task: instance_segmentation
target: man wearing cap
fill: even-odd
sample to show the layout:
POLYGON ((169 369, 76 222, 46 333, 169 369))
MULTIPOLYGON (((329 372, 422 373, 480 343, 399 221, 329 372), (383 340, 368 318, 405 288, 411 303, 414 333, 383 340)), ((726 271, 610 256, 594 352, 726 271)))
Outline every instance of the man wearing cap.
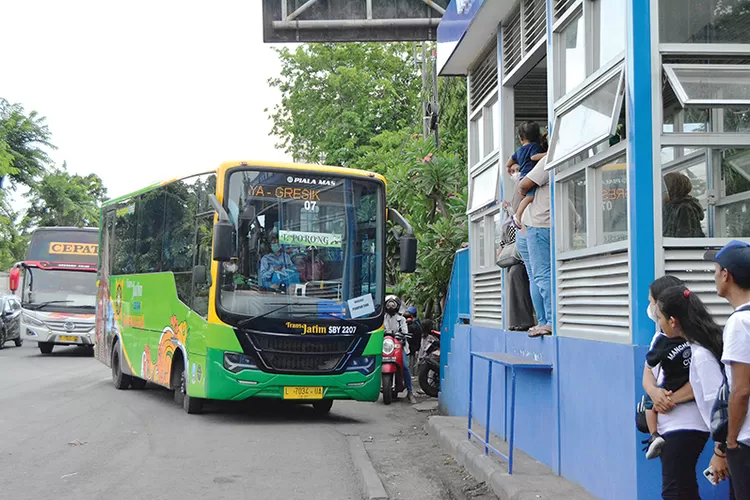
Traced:
POLYGON ((748 418, 748 403, 750 399, 750 244, 734 240, 717 252, 706 252, 705 259, 715 263, 715 281, 718 295, 726 299, 733 307, 735 311, 726 322, 723 337, 724 345, 722 359, 730 388, 729 407, 729 421, 726 448, 726 452, 733 485, 737 499, 750 499, 750 418, 748 418))

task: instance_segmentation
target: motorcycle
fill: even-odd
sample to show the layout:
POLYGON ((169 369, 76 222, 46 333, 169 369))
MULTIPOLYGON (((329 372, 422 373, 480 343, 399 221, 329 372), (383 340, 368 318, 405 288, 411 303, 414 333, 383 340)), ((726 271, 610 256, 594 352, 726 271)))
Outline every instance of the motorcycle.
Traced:
POLYGON ((422 341, 418 363, 418 376, 419 384, 424 393, 432 397, 438 397, 440 389, 440 332, 433 330, 422 341))
POLYGON ((402 334, 397 334, 386 332, 384 337, 382 353, 381 389, 383 396, 383 403, 388 406, 400 393, 406 389, 404 374, 403 356, 402 355, 405 338, 402 334))

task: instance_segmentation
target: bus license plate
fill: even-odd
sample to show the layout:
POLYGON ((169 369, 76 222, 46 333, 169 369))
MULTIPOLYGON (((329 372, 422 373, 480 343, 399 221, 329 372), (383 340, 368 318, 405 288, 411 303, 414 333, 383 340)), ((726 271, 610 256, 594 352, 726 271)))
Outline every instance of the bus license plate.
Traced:
POLYGON ((78 339, 80 339, 76 336, 59 336, 58 339, 59 341, 68 342, 78 342, 78 339))
POLYGON ((283 399, 322 399, 323 395, 323 387, 284 387, 284 392, 283 399))

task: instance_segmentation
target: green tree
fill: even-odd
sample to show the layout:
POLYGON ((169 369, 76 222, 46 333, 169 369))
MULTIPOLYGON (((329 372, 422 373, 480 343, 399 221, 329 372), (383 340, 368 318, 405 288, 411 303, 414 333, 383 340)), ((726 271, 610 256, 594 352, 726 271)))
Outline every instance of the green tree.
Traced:
POLYGON ((25 197, 32 201, 26 215, 26 223, 29 227, 36 226, 54 226, 97 227, 99 222, 99 209, 101 204, 106 198, 106 189, 97 175, 91 174, 84 176, 68 173, 65 162, 61 168, 54 168, 43 175, 39 182, 33 185, 25 197))
POLYGON ((23 260, 29 240, 28 236, 24 231, 21 224, 22 214, 15 212, 4 197, 0 192, 0 269, 6 270, 16 262, 23 260))
POLYGON ((17 183, 30 186, 45 172, 50 160, 44 148, 55 149, 50 141, 51 135, 44 118, 35 111, 26 113, 22 105, 9 103, 7 100, 0 98, 0 179, 7 175, 13 188, 17 183))

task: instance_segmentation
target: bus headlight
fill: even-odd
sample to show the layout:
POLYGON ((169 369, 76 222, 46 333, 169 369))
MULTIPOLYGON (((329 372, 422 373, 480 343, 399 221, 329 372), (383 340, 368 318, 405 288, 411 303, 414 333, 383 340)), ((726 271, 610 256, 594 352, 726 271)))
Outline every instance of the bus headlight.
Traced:
POLYGON ((257 369, 257 367, 251 358, 245 354, 230 352, 224 352, 224 368, 233 373, 237 373, 247 369, 257 369))
POLYGON ((375 356, 368 356, 364 357, 356 357, 351 359, 347 366, 346 371, 349 372, 359 372, 365 375, 367 375, 373 372, 375 368, 375 356))
POLYGON ((393 353, 395 349, 395 343, 392 338, 386 337, 383 342, 383 354, 385 355, 389 355, 393 353))
POLYGON ((22 315, 22 319, 24 323, 36 326, 44 326, 44 323, 40 320, 23 311, 22 315))

